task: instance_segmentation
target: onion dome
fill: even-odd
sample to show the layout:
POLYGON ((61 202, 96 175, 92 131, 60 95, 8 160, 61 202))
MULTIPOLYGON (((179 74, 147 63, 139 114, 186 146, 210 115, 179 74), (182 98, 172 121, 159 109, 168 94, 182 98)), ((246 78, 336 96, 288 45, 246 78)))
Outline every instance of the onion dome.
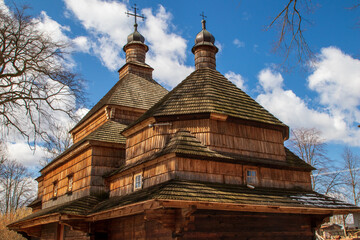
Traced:
POLYGON ((206 21, 204 20, 202 20, 202 31, 198 33, 195 40, 195 44, 197 44, 203 42, 208 42, 214 44, 215 40, 214 36, 208 31, 206 29, 206 21))
POLYGON ((137 23, 135 23, 134 26, 134 32, 130 34, 127 38, 127 43, 123 48, 126 54, 126 62, 140 62, 145 63, 146 52, 148 51, 148 47, 145 43, 144 45, 145 39, 137 30, 137 23))
POLYGON ((138 42, 144 43, 145 42, 145 38, 137 31, 137 26, 139 25, 135 24, 134 27, 134 32, 129 35, 128 34, 127 41, 128 45, 129 43, 138 42))
POLYGON ((218 48, 214 45, 215 41, 215 37, 208 31, 206 29, 206 22, 203 18, 202 23, 202 31, 200 31, 197 35, 195 40, 195 44, 192 49, 192 53, 195 55, 195 69, 208 68, 216 69, 216 58, 215 56, 218 51, 218 48))

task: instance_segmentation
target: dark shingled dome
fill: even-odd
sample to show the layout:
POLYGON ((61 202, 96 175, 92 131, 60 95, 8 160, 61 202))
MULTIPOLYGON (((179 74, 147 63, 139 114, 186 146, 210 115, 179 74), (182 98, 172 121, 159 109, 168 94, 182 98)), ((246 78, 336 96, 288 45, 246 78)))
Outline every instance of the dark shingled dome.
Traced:
POLYGON ((127 43, 135 42, 139 42, 143 43, 145 42, 145 38, 137 31, 137 24, 134 24, 135 28, 134 32, 130 34, 127 38, 127 43))
POLYGON ((208 31, 206 30, 205 23, 206 23, 205 20, 202 20, 202 24, 203 28, 201 32, 198 33, 195 40, 195 44, 197 44, 203 42, 209 42, 213 44, 214 44, 215 40, 214 36, 208 31))

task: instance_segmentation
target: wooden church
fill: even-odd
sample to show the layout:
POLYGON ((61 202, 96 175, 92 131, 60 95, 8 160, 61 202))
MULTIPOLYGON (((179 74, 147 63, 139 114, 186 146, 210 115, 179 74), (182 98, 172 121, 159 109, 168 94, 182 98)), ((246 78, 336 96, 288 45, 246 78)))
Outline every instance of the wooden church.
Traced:
POLYGON ((119 69, 119 80, 113 87, 70 132, 73 138, 73 145, 42 169, 38 182, 38 198, 29 205, 34 212, 27 217, 11 224, 7 227, 20 233, 28 239, 65 240, 84 239, 88 240, 123 239, 240 239, 274 240, 291 239, 314 239, 316 228, 331 215, 360 211, 357 207, 314 192, 311 187, 310 173, 314 169, 284 147, 284 142, 289 136, 289 128, 216 70, 216 54, 218 50, 214 44, 215 38, 206 28, 203 19, 202 29, 196 37, 192 51, 195 56, 195 71, 169 92, 151 78, 153 69, 144 62, 148 47, 143 36, 137 31, 137 23, 133 33, 129 35, 124 50, 126 54, 126 64, 119 69))

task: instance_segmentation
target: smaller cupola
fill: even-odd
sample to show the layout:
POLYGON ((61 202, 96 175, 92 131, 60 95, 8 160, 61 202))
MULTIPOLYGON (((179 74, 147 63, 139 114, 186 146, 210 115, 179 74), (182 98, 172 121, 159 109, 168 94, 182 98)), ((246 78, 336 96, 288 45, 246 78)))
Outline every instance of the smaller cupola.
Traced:
POLYGON ((127 43, 123 48, 126 54, 126 63, 131 62, 138 62, 145 63, 146 53, 148 51, 148 47, 145 43, 144 45, 145 39, 137 30, 137 23, 135 23, 134 26, 134 32, 130 34, 127 38, 127 43))
POLYGON ((206 16, 202 15, 203 16, 202 23, 202 31, 200 31, 197 35, 195 40, 195 44, 192 49, 192 51, 195 56, 195 66, 196 70, 198 69, 205 68, 209 68, 216 69, 216 58, 215 56, 218 51, 218 48, 214 45, 215 41, 215 37, 207 30, 206 29, 206 22, 204 18, 206 16))

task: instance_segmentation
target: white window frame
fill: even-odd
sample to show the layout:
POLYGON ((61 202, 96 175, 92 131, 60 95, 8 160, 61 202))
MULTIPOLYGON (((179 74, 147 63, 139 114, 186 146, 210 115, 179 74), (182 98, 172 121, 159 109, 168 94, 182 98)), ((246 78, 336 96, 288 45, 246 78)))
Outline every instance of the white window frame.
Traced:
POLYGON ((258 174, 256 169, 248 168, 250 169, 246 169, 246 184, 255 185, 259 184, 258 183, 258 176, 257 176, 258 174), (250 175, 247 174, 251 173, 250 174, 250 175))
POLYGON ((137 190, 142 189, 142 182, 143 178, 142 177, 142 173, 138 173, 140 174, 135 174, 134 177, 134 190, 137 190))

